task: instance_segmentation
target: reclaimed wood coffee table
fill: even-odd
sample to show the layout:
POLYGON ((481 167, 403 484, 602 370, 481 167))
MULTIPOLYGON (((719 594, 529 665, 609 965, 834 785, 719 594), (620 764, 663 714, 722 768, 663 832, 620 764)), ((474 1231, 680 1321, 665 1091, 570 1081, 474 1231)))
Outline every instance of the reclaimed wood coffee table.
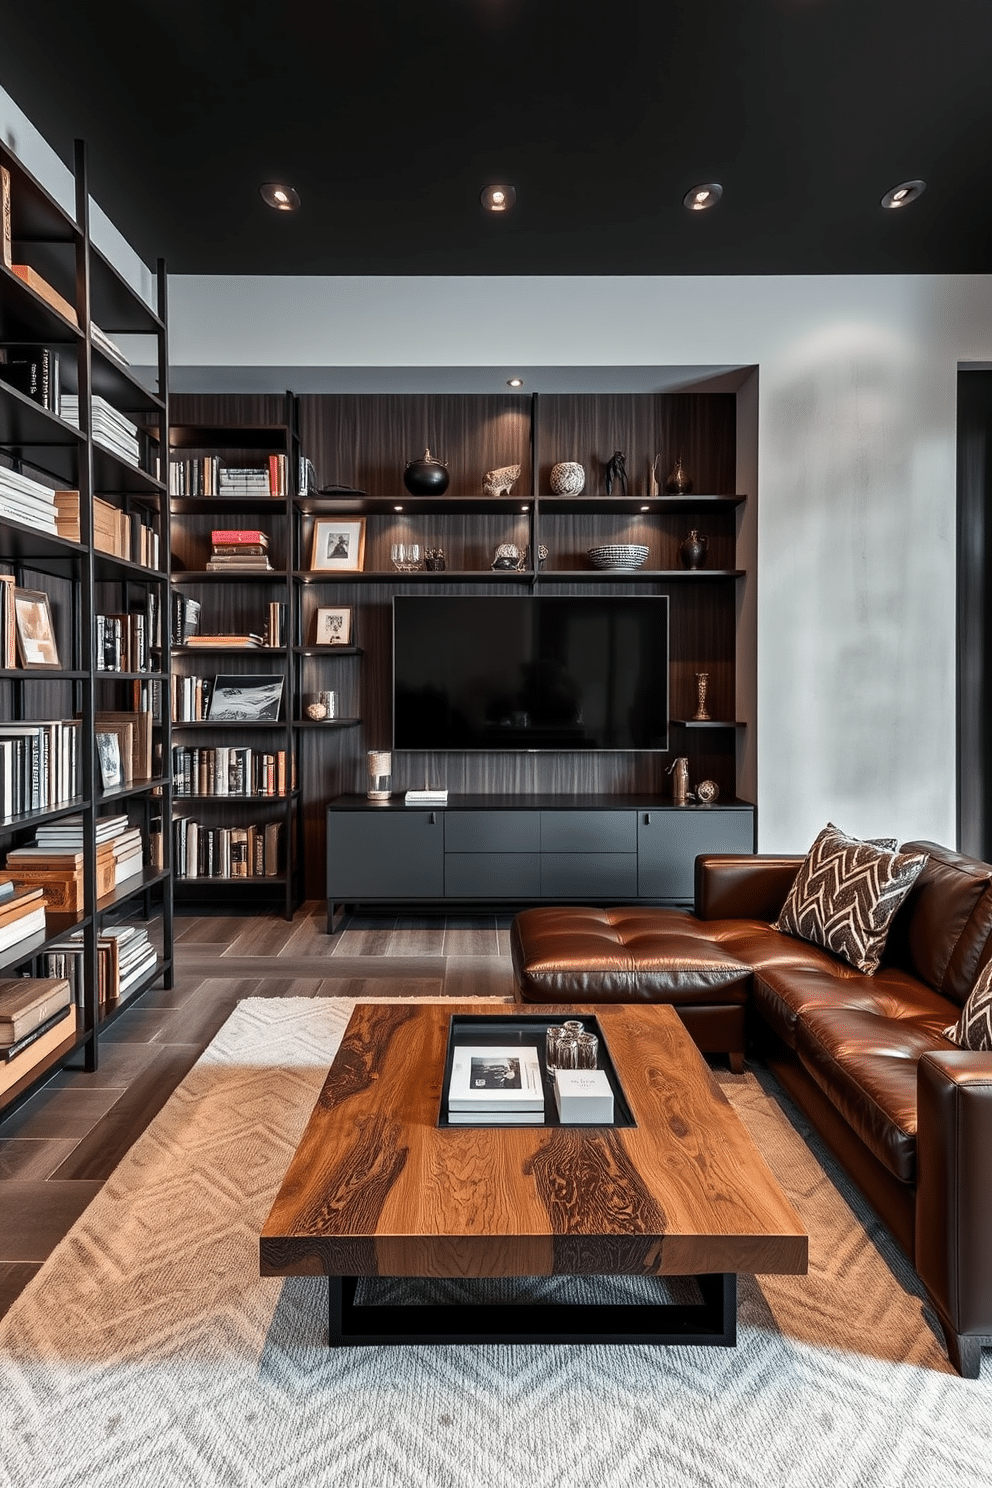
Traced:
POLYGON ((447 1036, 451 1014, 479 1014, 480 1004, 357 1005, 259 1242, 262 1276, 325 1275, 329 1278, 330 1344, 442 1342, 637 1342, 733 1345, 736 1341, 737 1273, 806 1274, 807 1237, 797 1216, 672 1008, 656 1004, 543 1007, 532 1015, 536 1031, 567 1016, 596 1016, 636 1121, 636 1127, 438 1126, 447 1036), (357 1305, 357 1278, 378 1276, 484 1278, 552 1275, 693 1276, 699 1286, 700 1302, 639 1305, 357 1305))

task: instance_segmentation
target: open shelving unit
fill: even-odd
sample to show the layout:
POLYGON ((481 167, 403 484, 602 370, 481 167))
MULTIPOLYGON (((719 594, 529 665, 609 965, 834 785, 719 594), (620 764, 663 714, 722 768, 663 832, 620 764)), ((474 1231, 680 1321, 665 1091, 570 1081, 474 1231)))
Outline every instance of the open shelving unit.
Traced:
MULTIPOLYGON (((43 957, 67 935, 78 932, 83 940, 75 1003, 69 1017, 0 1068, 0 1120, 61 1066, 79 1055, 89 1071, 98 1065, 100 1032, 152 984, 173 979, 173 910, 168 837, 151 829, 168 820, 171 806, 168 718, 159 705, 169 686, 168 637, 148 633, 147 621, 168 608, 168 507, 157 463, 168 429, 167 294, 164 262, 156 265, 157 302, 150 306, 91 242, 85 146, 77 141, 74 153, 74 215, 64 209, 5 146, 0 145, 0 164, 9 175, 12 261, 29 265, 71 308, 63 315, 0 260, 0 348, 43 347, 59 365, 62 393, 78 397, 78 426, 63 417, 59 403, 47 407, 0 376, 0 465, 53 489, 78 492, 78 541, 6 516, 0 526, 0 568, 19 588, 45 592, 51 610, 59 666, 0 668, 0 718, 6 726, 51 720, 79 720, 75 795, 52 806, 0 816, 0 852, 28 845, 38 827, 74 816, 82 821, 82 908, 65 914, 46 910, 44 930, 0 950, 0 976, 46 975, 43 957), (126 785, 103 788, 95 735, 97 719, 104 712, 135 714, 143 702, 152 715, 152 770, 126 785), (154 966, 145 967, 120 996, 100 1002, 98 940, 101 930, 137 918, 150 922, 159 939, 154 966), (126 814, 130 825, 141 827, 143 870, 98 895, 96 829, 101 817, 126 814), (143 670, 111 671, 97 665, 95 620, 98 614, 141 615, 144 626, 143 670), (94 499, 116 512, 122 530, 149 529, 159 546, 159 563, 115 555, 96 546, 94 499), (138 463, 103 444, 94 432, 94 401, 100 397, 138 429, 138 463), (97 338, 96 327, 108 336, 141 338, 142 362, 154 366, 158 383, 151 389, 97 338)), ((148 534, 136 547, 149 557, 148 534)))

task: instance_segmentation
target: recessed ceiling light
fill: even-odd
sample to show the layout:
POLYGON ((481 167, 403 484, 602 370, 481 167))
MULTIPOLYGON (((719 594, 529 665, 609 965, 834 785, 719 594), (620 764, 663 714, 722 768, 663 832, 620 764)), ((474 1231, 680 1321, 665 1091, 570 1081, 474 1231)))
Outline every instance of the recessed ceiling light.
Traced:
POLYGON ((481 194, 480 199, 484 207, 491 212, 503 212, 509 210, 514 204, 516 200, 516 190, 512 185, 504 184, 495 184, 485 187, 481 194))
POLYGON ((274 182, 266 182, 261 185, 260 193, 266 204, 276 210, 285 211, 294 211, 299 209, 301 202, 299 195, 295 189, 285 184, 274 182))
POLYGON ((704 211, 715 205, 723 195, 723 188, 721 184, 713 182, 695 186, 683 197, 683 206, 692 211, 704 211))
POLYGON ((922 180, 911 180, 902 183, 885 194, 881 200, 881 207, 888 209, 895 209, 903 207, 918 199, 926 188, 926 183, 922 180))
POLYGON ((513 377, 507 380, 507 385, 512 388, 521 388, 524 384, 524 379, 517 377, 513 377))

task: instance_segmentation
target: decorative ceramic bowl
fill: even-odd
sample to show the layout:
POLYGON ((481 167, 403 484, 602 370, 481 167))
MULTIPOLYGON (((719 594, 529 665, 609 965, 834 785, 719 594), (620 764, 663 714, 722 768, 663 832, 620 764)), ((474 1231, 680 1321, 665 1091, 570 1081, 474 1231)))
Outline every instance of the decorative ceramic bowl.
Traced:
POLYGON ((594 547, 588 551, 588 557, 595 568, 604 570, 611 569, 633 570, 641 567, 647 558, 649 550, 647 546, 630 544, 616 544, 594 547))

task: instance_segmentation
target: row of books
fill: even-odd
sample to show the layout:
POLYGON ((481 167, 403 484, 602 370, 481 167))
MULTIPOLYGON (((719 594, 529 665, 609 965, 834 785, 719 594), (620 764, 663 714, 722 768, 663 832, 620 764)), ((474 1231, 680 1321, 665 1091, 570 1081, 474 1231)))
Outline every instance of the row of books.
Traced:
MULTIPOLYGON (((126 512, 96 496, 93 503, 93 544, 98 550, 150 568, 158 568, 161 556, 159 535, 147 515, 126 512)), ((79 492, 71 490, 54 492, 56 525, 59 537, 81 543, 80 508, 79 492)))
POLYGON ((46 927, 46 909, 43 889, 36 885, 22 885, 16 882, 13 874, 0 873, 0 951, 5 950, 25 939, 44 931, 46 927))
POLYGON ((285 647, 288 635, 287 606, 286 601, 273 601, 268 604, 266 624, 261 632, 246 630, 238 632, 201 632, 201 602, 176 591, 172 597, 172 645, 209 648, 226 647, 233 648, 285 647))
POLYGON ((70 801, 78 795, 81 766, 81 726, 79 720, 58 719, 23 722, 0 722, 0 806, 4 819, 33 810, 51 809, 70 801))
POLYGON ((173 820, 173 855, 175 878, 180 879, 209 878, 242 878, 277 876, 280 872, 282 856, 283 822, 277 821, 240 827, 207 826, 193 818, 177 817, 173 820))
POLYGON ((264 465, 246 466, 223 463, 218 455, 169 459, 169 495, 181 496, 288 495, 288 457, 285 453, 266 456, 264 465))
POLYGON ((174 746, 172 751, 174 791, 176 796, 207 795, 222 797, 229 796, 274 796, 286 794, 288 782, 286 750, 265 753, 248 747, 223 746, 212 748, 197 748, 174 746))
POLYGON ((0 466, 0 517, 28 525, 52 535, 58 535, 57 528, 54 490, 34 479, 4 466, 0 466))
MULTIPOLYGON (((101 1005, 125 1000, 153 973, 159 962, 156 949, 149 939, 147 929, 133 924, 122 924, 100 928, 97 943, 98 971, 98 1000, 101 1005)), ((66 979, 72 1001, 81 1002, 84 948, 82 931, 74 931, 63 940, 54 943, 40 958, 43 969, 48 977, 66 979)))
POLYGON ((58 354, 48 347, 24 345, 0 347, 0 379, 51 412, 59 414, 61 405, 60 362, 58 354))
MULTIPOLYGON (((138 427, 105 399, 95 394, 91 400, 91 430, 94 441, 128 463, 137 466, 140 462, 138 427)), ((64 394, 61 403, 61 416, 67 422, 79 428, 79 399, 77 395, 64 394)))
POLYGON ((96 670, 116 672, 141 672, 153 670, 153 648, 159 644, 158 637, 159 616, 157 597, 151 589, 146 596, 144 610, 121 614, 98 614, 94 617, 96 670))

